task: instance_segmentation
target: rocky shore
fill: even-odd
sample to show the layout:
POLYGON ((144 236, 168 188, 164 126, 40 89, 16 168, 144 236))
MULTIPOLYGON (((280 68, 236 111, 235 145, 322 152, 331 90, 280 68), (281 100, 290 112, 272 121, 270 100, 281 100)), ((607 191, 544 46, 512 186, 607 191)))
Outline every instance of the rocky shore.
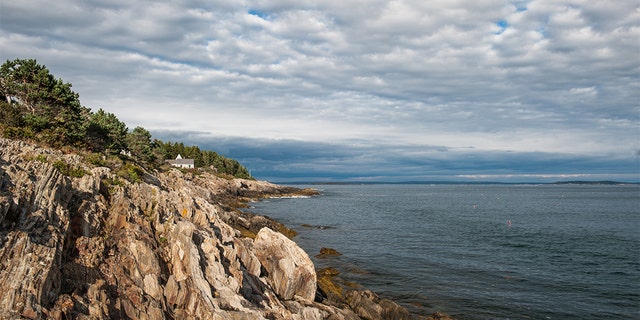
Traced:
MULTIPOLYGON (((305 191, 259 181, 223 178, 204 172, 170 169, 163 172, 145 172, 140 181, 131 182, 120 177, 109 168, 90 165, 81 155, 43 148, 25 142, 0 139, 0 319, 352 319, 414 319, 404 308, 367 290, 346 290, 331 281, 331 271, 316 271, 308 255, 291 240, 292 230, 274 220, 237 210, 243 202, 261 197, 294 195, 305 191), (81 173, 71 175, 60 170, 61 162, 81 173)), ((424 319, 446 319, 444 315, 434 314, 424 319)))

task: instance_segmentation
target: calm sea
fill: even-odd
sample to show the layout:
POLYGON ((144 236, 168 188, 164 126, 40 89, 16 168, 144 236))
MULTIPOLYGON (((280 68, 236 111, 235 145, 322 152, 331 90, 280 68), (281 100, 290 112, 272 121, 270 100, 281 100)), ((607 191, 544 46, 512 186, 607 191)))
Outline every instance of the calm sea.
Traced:
POLYGON ((313 258, 317 267, 333 266, 342 271, 341 277, 360 284, 398 302, 416 314, 429 314, 435 311, 445 312, 459 319, 640 319, 640 185, 406 185, 391 184, 387 185, 315 185, 323 194, 312 198, 273 199, 253 204, 252 212, 273 217, 300 232, 295 241, 313 257, 323 247, 331 247, 343 253, 341 257, 326 259, 313 258))

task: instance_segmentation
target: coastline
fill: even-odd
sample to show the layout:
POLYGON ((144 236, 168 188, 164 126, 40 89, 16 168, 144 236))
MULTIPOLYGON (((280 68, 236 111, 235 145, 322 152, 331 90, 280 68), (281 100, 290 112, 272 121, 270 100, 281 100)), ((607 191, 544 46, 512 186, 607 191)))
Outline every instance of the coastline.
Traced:
POLYGON ((638 226, 638 185, 561 185, 549 184, 511 187, 503 185, 439 185, 433 186, 395 185, 356 185, 319 187, 324 196, 306 199, 274 200, 253 204, 255 212, 279 220, 300 233, 296 240, 305 251, 316 254, 324 247, 334 248, 344 255, 313 260, 317 267, 335 266, 346 279, 352 279, 412 310, 415 305, 422 315, 441 310, 462 319, 535 318, 556 317, 595 318, 603 310, 609 310, 610 318, 625 319, 637 314, 634 282, 638 277, 635 260, 639 238, 634 226, 638 226), (567 282, 580 285, 564 286, 567 282), (554 297, 550 302, 544 297, 554 297), (588 273, 597 277, 585 277, 588 273))
POLYGON ((369 319, 444 319, 439 315, 414 317, 393 301, 381 298, 369 290, 350 290, 343 292, 344 299, 333 298, 326 277, 333 273, 316 269, 308 254, 290 239, 295 233, 280 222, 263 216, 246 213, 239 209, 249 201, 267 197, 309 196, 310 191, 261 181, 220 177, 208 172, 193 170, 142 171, 136 180, 123 175, 111 168, 97 166, 84 159, 86 155, 45 148, 28 142, 0 138, 0 258, 0 317, 36 319, 194 319, 325 319, 346 320, 369 319), (60 171, 60 162, 69 171, 60 171))
MULTIPOLYGON (((346 270, 344 265, 339 264, 335 259, 343 254, 332 248, 322 246, 319 252, 306 252, 313 257, 317 275, 318 294, 317 301, 326 304, 341 307, 348 306, 351 300, 360 295, 367 296, 378 304, 383 304, 391 302, 399 307, 404 315, 406 310, 407 318, 401 316, 397 319, 449 320, 455 319, 447 314, 438 311, 428 314, 420 313, 418 309, 400 305, 386 297, 382 296, 363 285, 351 277, 348 273, 368 273, 356 265, 346 270), (315 261, 321 262, 319 267, 315 261)), ((271 199, 286 199, 308 198, 322 195, 321 190, 311 187, 290 187, 298 190, 293 190, 290 194, 278 195, 267 195, 259 198, 247 199, 252 202, 260 202, 271 199)), ((295 242, 295 237, 299 235, 295 227, 284 224, 264 214, 264 217, 276 222, 288 231, 287 236, 295 242)), ((301 224, 302 229, 324 229, 331 227, 317 225, 301 224)), ((254 215, 249 205, 242 205, 242 212, 254 215)))

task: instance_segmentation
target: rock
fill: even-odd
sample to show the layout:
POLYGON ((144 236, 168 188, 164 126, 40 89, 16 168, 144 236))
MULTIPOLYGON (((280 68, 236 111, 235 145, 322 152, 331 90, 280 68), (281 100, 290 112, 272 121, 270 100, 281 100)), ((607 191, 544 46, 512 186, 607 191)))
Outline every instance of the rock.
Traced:
POLYGON ((453 318, 446 314, 438 312, 435 312, 435 313, 427 317, 425 320, 453 320, 453 318))
POLYGON ((335 281, 335 277, 341 273, 338 270, 332 267, 328 267, 317 270, 317 280, 318 290, 321 296, 316 298, 316 302, 318 300, 333 304, 342 304, 345 302, 343 294, 343 288, 335 281))
POLYGON ((376 320, 377 319, 414 319, 407 310, 390 300, 386 299, 382 299, 373 292, 369 290, 360 291, 352 290, 346 293, 346 299, 348 302, 350 307, 355 311, 357 315, 364 319, 376 320))
POLYGON ((330 248, 322 247, 319 254, 314 257, 319 258, 324 258, 341 256, 342 254, 336 250, 332 248, 330 248))
POLYGON ((373 320, 378 319, 382 319, 382 307, 376 302, 379 302, 379 297, 370 291, 357 291, 354 290, 347 292, 346 297, 348 303, 351 308, 355 311, 357 315, 365 319, 373 320))
POLYGON ((316 275, 313 263, 305 252, 292 241, 283 235, 268 228, 262 228, 257 235, 254 243, 256 255, 267 272, 267 280, 279 297, 285 300, 291 300, 296 295, 313 302, 316 291, 316 275))
MULTIPOLYGON (((145 173, 143 181, 132 183, 106 167, 95 167, 83 161, 81 156, 43 148, 32 144, 0 138, 0 319, 301 319, 355 320, 375 316, 402 319, 404 310, 391 301, 380 299, 372 293, 350 292, 345 298, 340 287, 333 288, 323 282, 337 275, 335 268, 319 272, 321 288, 316 290, 318 281, 313 264, 306 253, 285 235, 293 236, 293 232, 277 221, 237 210, 237 206, 250 197, 282 196, 295 193, 295 189, 258 181, 237 179, 227 180, 205 172, 194 174, 173 169, 163 172, 145 173), (69 177, 55 168, 55 162, 63 162, 86 173, 81 177, 69 177), (335 292, 335 303, 321 303, 314 301, 317 292, 335 292)), ((320 252, 334 257, 338 252, 328 248, 320 252)))
POLYGON ((43 317, 43 308, 56 300, 61 288, 60 273, 65 236, 69 226, 69 216, 68 205, 72 195, 71 184, 68 178, 59 173, 51 164, 35 161, 29 161, 24 158, 25 153, 33 152, 37 148, 21 142, 12 143, 2 139, 0 145, 0 193, 2 201, 0 226, 0 318, 10 318, 20 315, 24 317, 34 319, 43 317))
POLYGON ((387 299, 381 299, 379 303, 383 310, 382 315, 383 319, 413 319, 410 313, 404 308, 399 305, 395 302, 391 300, 387 299))

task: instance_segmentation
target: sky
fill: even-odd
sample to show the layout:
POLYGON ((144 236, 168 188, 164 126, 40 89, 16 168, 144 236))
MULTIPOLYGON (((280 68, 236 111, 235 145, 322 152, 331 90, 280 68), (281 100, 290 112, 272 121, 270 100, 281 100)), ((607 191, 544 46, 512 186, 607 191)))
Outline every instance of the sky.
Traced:
POLYGON ((194 144, 241 161, 256 178, 278 182, 309 181, 467 181, 546 182, 572 180, 605 180, 640 181, 640 2, 633 0, 541 0, 519 1, 485 0, 386 1, 374 0, 221 0, 141 1, 117 0, 0 1, 0 61, 33 58, 72 86, 84 106, 113 113, 132 129, 141 125, 158 139, 194 144))

